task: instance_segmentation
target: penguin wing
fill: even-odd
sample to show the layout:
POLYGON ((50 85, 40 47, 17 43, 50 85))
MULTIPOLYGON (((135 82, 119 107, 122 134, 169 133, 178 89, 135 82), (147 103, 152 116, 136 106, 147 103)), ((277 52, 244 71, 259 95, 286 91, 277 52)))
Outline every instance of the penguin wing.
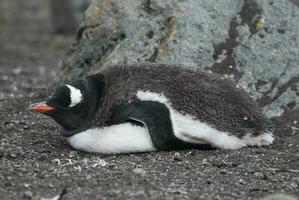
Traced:
POLYGON ((129 122, 143 126, 147 129, 150 135, 152 141, 155 147, 159 150, 163 150, 184 149, 191 148, 210 149, 212 146, 205 144, 193 144, 185 142, 177 138, 174 133, 171 119, 169 110, 165 104, 155 101, 149 101, 135 100, 134 102, 119 105, 113 108, 111 118, 109 121, 111 125, 114 124, 118 124, 122 123, 129 122))

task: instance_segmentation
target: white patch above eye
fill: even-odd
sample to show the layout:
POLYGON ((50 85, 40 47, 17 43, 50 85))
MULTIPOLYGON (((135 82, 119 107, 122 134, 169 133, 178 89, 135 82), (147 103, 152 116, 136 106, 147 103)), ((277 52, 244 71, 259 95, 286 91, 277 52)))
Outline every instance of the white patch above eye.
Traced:
POLYGON ((82 101, 82 94, 80 90, 70 85, 66 85, 70 90, 70 94, 71 102, 69 106, 69 107, 73 107, 74 106, 82 101))

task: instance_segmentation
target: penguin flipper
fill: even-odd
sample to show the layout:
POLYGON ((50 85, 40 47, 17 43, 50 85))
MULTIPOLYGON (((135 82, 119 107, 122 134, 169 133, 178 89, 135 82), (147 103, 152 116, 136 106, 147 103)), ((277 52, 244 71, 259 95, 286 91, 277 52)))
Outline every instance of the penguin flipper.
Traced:
POLYGON ((193 144, 185 142, 181 140, 176 137, 173 131, 172 122, 170 116, 170 112, 166 105, 162 103, 155 101, 149 101, 135 100, 134 102, 119 105, 113 109, 110 121, 111 125, 114 124, 129 122, 141 125, 145 127, 148 131, 154 146, 158 150, 164 150, 185 149, 192 148, 209 149, 213 148, 208 144, 193 144))

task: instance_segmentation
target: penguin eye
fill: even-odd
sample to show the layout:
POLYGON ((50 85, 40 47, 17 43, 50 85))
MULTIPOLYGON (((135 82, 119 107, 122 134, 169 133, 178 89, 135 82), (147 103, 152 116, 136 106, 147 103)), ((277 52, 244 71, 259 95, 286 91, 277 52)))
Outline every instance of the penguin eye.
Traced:
POLYGON ((69 91, 67 87, 60 87, 56 89, 54 93, 52 93, 50 97, 48 99, 46 103, 49 105, 56 107, 67 108, 70 104, 69 91))
POLYGON ((74 87, 70 85, 66 85, 68 88, 70 92, 69 91, 70 103, 68 107, 73 107, 80 103, 81 102, 83 98, 81 90, 74 87))

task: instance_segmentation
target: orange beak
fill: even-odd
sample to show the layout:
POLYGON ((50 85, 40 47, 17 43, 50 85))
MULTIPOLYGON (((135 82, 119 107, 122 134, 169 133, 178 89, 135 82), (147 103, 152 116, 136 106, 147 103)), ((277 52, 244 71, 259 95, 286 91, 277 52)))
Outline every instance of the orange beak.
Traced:
POLYGON ((44 102, 40 102, 42 103, 38 103, 32 104, 29 108, 29 110, 36 111, 34 112, 44 113, 49 111, 54 110, 54 107, 52 107, 48 105, 44 102))

